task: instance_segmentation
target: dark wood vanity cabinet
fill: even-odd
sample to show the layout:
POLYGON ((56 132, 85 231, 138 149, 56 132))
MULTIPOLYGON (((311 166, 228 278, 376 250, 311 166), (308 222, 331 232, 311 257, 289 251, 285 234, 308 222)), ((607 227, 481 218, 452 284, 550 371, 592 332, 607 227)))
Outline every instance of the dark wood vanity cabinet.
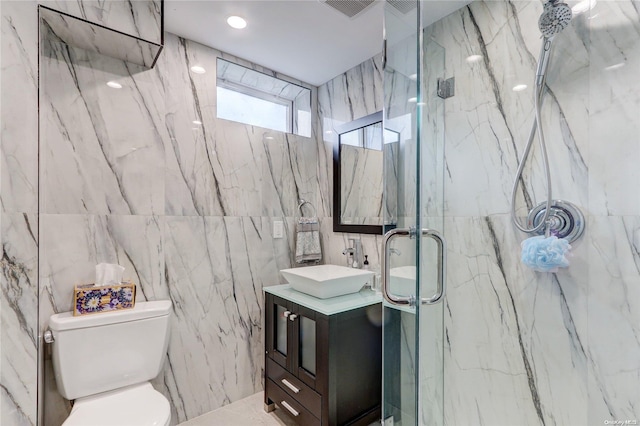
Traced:
POLYGON ((306 426, 367 425, 380 419, 382 349, 381 304, 378 303, 329 315, 324 314, 281 297, 265 292, 266 355, 265 360, 265 408, 269 411, 273 409, 275 404, 296 420, 298 424, 306 426))

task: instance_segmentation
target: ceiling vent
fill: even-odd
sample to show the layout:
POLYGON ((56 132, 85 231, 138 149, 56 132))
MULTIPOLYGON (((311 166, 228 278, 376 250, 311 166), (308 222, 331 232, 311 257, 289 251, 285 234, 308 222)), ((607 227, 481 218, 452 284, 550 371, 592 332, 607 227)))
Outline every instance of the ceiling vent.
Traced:
POLYGON ((406 14, 414 10, 417 6, 417 2, 414 0, 387 0, 388 5, 389 4, 402 14, 406 14))
POLYGON ((323 3, 332 8, 336 10, 349 18, 353 18, 362 12, 369 7, 374 4, 374 0, 324 0, 323 3))

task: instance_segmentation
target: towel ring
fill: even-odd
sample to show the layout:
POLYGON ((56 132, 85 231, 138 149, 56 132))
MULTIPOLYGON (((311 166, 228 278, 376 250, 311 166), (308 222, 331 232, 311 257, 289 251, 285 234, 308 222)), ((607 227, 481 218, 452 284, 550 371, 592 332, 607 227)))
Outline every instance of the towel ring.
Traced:
POLYGON ((312 207, 313 211, 313 215, 314 217, 317 216, 316 210, 314 205, 311 203, 303 199, 299 199, 299 201, 298 208, 302 217, 305 217, 302 207, 306 204, 308 204, 312 207))

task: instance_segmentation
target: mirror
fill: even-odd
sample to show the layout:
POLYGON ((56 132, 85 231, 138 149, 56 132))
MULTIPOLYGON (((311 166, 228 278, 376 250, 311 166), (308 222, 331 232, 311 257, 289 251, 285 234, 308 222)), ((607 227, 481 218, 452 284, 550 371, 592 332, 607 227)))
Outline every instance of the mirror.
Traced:
POLYGON ((394 161, 399 143, 399 133, 382 128, 382 112, 378 112, 341 126, 338 130, 338 137, 333 149, 334 177, 334 232, 344 232, 374 234, 383 234, 383 226, 395 223, 395 199, 393 190, 396 186, 391 177, 395 175, 394 161))

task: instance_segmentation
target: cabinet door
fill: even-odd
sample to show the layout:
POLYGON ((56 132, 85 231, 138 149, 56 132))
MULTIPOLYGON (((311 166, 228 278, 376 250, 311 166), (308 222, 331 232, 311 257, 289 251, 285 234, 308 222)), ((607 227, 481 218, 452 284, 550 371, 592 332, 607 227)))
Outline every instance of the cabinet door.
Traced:
POLYGON ((273 295, 267 294, 266 301, 266 347, 267 355, 277 363, 283 367, 288 369, 292 358, 292 352, 291 335, 292 333, 290 325, 289 316, 291 313, 291 302, 273 295))
POLYGON ((293 351, 297 356, 292 359, 293 363, 293 373, 304 383, 315 389, 316 387, 316 378, 319 373, 319 368, 322 364, 323 352, 322 340, 327 341, 324 325, 328 322, 324 316, 302 306, 297 305, 293 307, 296 315, 293 325, 293 351))

